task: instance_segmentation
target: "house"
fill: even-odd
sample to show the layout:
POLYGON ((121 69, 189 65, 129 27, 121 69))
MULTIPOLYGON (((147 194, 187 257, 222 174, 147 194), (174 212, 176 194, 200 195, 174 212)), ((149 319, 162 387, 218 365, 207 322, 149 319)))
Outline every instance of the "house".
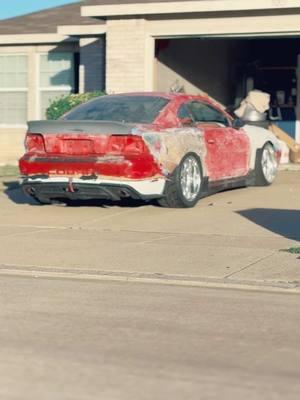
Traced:
POLYGON ((21 151, 21 141, 25 127, 25 120, 42 118, 50 99, 61 93, 105 88, 108 93, 147 90, 168 91, 174 89, 195 93, 200 90, 206 91, 227 106, 235 107, 251 88, 269 92, 272 97, 272 114, 277 124, 283 128, 300 144, 300 82, 298 78, 300 46, 300 0, 123 0, 86 0, 78 3, 0 22, 0 104, 5 103, 4 111, 0 110, 0 146, 4 160, 14 160, 21 151))
POLYGON ((58 96, 72 92, 81 92, 95 90, 103 90, 105 85, 105 36, 105 21, 81 16, 81 3, 73 4, 46 10, 6 20, 0 21, 0 164, 11 163, 15 164, 22 153, 27 120, 41 119, 45 117, 45 111, 51 100, 58 96), (58 32, 58 25, 65 29, 71 29, 73 25, 80 31, 80 35, 70 35, 58 32))

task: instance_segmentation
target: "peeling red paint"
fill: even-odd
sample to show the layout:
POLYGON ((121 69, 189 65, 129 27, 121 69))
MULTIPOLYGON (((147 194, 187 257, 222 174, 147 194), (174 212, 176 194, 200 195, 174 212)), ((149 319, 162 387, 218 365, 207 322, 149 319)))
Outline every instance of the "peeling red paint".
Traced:
POLYGON ((204 130, 205 142, 207 151, 205 159, 206 167, 211 180, 218 180, 230 177, 244 176, 249 172, 250 141, 245 132, 241 130, 238 131, 234 129, 220 126, 205 125, 201 125, 204 130))
POLYGON ((36 137, 41 135, 28 135, 27 143, 29 152, 20 160, 20 170, 23 175, 35 175, 39 174, 48 175, 91 175, 91 174, 139 179, 151 177, 160 174, 161 170, 141 137, 137 136, 122 136, 116 135, 104 136, 94 136, 82 135, 44 135, 44 151, 42 152, 40 147, 37 153, 36 140, 32 140, 32 137, 36 137))
POLYGON ((20 170, 22 175, 27 176, 41 175, 56 176, 87 176, 91 175, 129 179, 142 179, 154 177, 171 175, 174 170, 184 156, 189 152, 195 153, 201 160, 204 175, 212 181, 227 178, 247 175, 253 163, 253 149, 247 132, 242 129, 238 130, 215 123, 192 125, 188 127, 183 125, 177 114, 181 105, 191 101, 201 101, 214 107, 225 115, 230 122, 231 117, 226 114, 222 106, 205 94, 195 96, 180 94, 144 93, 144 95, 160 96, 171 100, 151 124, 140 124, 135 126, 129 135, 109 133, 105 134, 75 133, 74 132, 53 134, 29 132, 26 138, 27 151, 20 161, 20 170))

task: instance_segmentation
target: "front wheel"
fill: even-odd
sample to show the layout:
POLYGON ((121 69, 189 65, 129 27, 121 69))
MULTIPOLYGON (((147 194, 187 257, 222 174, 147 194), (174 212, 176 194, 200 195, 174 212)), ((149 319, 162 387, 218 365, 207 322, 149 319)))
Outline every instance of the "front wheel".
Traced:
POLYGON ((183 159, 170 178, 166 183, 164 197, 158 200, 158 204, 164 207, 179 208, 186 208, 193 207, 199 199, 202 187, 202 176, 203 176, 201 163, 197 156, 193 154, 187 154, 183 159))
POLYGON ((266 143, 262 149, 258 150, 256 158, 255 173, 255 184, 258 186, 267 186, 271 184, 274 180, 276 176, 278 168, 278 163, 276 159, 274 148, 271 143, 266 143))

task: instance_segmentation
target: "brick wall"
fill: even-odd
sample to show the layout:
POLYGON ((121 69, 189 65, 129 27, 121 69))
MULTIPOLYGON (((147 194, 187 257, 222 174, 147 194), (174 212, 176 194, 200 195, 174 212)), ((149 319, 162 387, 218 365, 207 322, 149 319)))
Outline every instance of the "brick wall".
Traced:
POLYGON ((89 91, 98 90, 105 90, 105 36, 100 36, 102 37, 82 38, 80 40, 80 58, 79 81, 79 90, 81 93, 89 91))
POLYGON ((126 92, 135 91, 142 91, 145 87, 145 21, 144 19, 129 19, 117 20, 113 19, 107 21, 107 36, 106 71, 106 89, 108 93, 126 92))

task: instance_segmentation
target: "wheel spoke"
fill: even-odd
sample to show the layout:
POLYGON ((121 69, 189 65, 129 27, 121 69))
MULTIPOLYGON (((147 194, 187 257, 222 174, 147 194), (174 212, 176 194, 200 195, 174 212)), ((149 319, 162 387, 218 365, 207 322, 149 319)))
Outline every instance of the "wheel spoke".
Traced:
POLYGON ((277 162, 275 156, 274 149, 270 146, 272 145, 268 145, 264 148, 261 161, 262 171, 264 176, 266 180, 270 183, 274 180, 277 170, 277 162))
POLYGON ((182 167, 181 165, 180 182, 183 196, 189 201, 192 201, 198 196, 201 184, 201 174, 199 165, 196 159, 192 155, 184 160, 182 167))

